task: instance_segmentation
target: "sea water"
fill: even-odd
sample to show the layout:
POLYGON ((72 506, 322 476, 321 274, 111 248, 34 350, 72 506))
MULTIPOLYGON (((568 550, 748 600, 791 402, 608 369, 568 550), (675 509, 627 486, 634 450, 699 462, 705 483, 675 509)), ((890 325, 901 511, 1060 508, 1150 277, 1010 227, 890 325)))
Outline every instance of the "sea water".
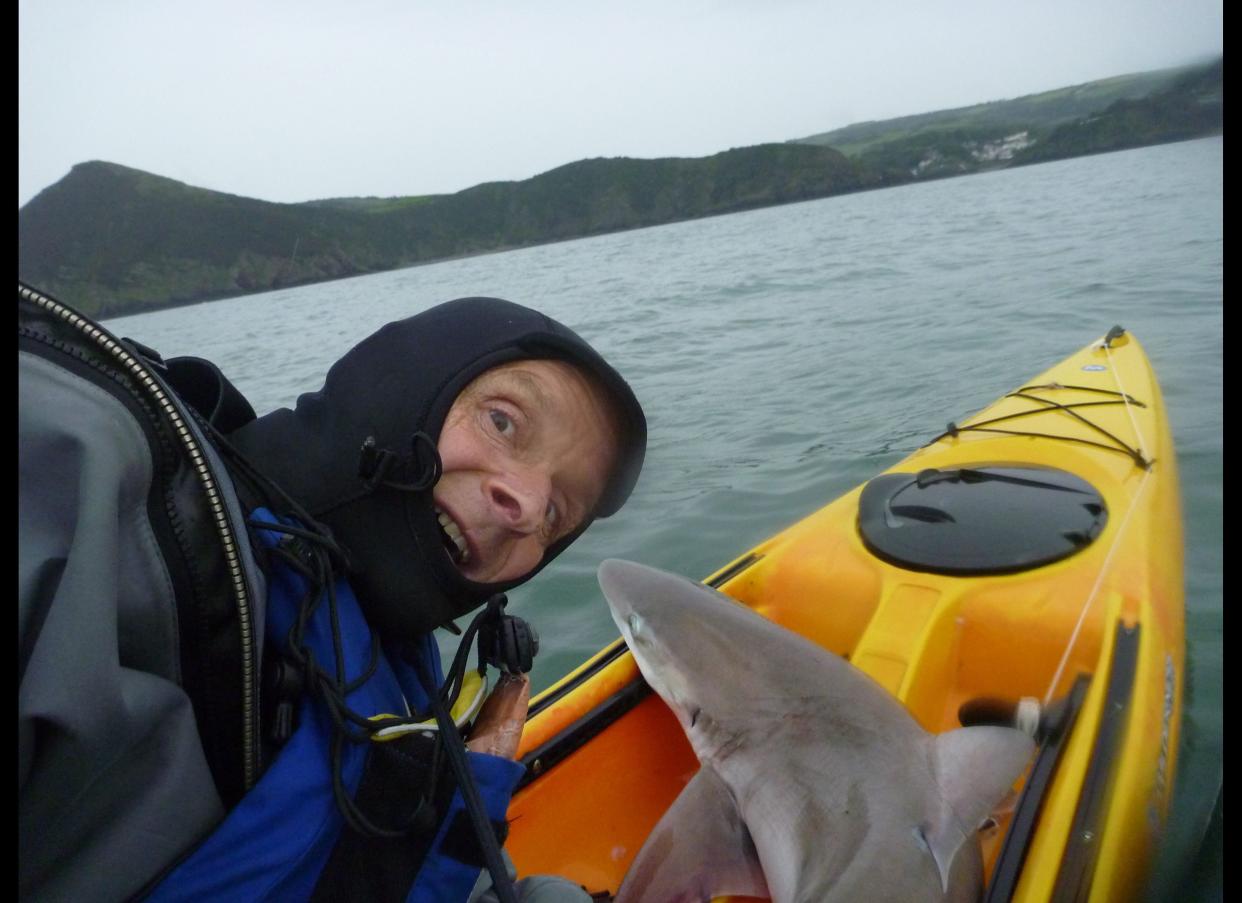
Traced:
POLYGON ((262 412, 293 403, 299 393, 319 388, 328 365, 380 325, 458 296, 490 294, 533 306, 570 325, 601 351, 630 381, 648 413, 650 440, 646 466, 633 498, 618 516, 599 523, 532 583, 512 593, 511 610, 533 621, 544 641, 533 676, 536 689, 546 686, 617 636, 593 576, 602 557, 628 558, 698 578, 894 463, 959 420, 1120 324, 1141 340, 1156 370, 1171 418, 1178 455, 1185 520, 1189 689, 1174 808, 1154 896, 1220 898, 1220 850, 1195 863, 1222 776, 1223 264, 1222 138, 1212 138, 850 195, 495 254, 111 320, 107 326, 170 355, 193 354, 213 359, 262 412))

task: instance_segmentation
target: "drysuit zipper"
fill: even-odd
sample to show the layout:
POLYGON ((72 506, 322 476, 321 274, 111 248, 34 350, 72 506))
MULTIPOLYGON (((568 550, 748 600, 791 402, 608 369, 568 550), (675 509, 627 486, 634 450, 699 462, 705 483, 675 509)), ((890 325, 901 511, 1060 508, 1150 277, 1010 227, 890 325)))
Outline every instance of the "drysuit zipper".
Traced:
POLYGON ((19 295, 62 320, 109 354, 150 396, 173 426, 177 439, 192 465, 207 500, 213 525, 222 545, 238 615, 242 649, 243 770, 245 789, 249 790, 256 780, 259 766, 259 749, 257 741, 259 726, 259 705, 256 675, 256 644, 252 621, 252 607, 239 550, 240 546, 216 481, 199 442, 190 429, 185 418, 163 386, 123 344, 92 322, 56 301, 19 283, 19 295))

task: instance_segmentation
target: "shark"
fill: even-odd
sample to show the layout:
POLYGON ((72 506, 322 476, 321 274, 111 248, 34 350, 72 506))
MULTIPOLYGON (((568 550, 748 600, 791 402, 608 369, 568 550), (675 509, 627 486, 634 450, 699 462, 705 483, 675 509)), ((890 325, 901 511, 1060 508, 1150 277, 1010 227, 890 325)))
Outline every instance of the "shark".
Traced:
POLYGON ((633 562, 611 559, 602 563, 597 576, 613 617, 644 678, 677 716, 701 767, 653 829, 626 872, 614 903, 705 901, 724 895, 754 896, 778 901, 977 901, 983 886, 978 830, 1024 770, 1034 751, 1034 740, 1018 729, 996 726, 965 727, 934 735, 924 730, 899 701, 859 669, 834 654, 701 583, 633 562))

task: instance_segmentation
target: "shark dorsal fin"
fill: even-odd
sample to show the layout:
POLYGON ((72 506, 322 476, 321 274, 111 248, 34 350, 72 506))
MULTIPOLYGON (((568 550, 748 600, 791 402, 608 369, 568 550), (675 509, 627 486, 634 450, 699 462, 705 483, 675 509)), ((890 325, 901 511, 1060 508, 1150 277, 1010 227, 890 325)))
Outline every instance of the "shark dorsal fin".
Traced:
POLYGON ((1031 738, 1021 731, 1008 727, 978 726, 957 729, 932 737, 931 762, 937 786, 946 808, 941 819, 923 828, 923 836, 940 871, 943 886, 947 890, 954 861, 964 842, 971 837, 995 806, 1001 801, 1025 768, 1035 747, 1031 738))

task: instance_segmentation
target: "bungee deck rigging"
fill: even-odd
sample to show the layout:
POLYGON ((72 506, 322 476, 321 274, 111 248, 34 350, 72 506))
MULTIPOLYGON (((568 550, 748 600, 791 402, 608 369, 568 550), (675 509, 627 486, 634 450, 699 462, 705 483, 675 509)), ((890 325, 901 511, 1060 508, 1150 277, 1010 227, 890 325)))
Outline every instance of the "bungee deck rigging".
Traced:
POLYGON ((1036 386, 1028 386, 1006 395, 1005 398, 1019 398, 1041 403, 1045 406, 978 422, 968 426, 959 426, 951 421, 943 433, 928 442, 927 447, 947 437, 955 437, 964 432, 987 432, 1013 436, 1050 439, 1082 443, 1103 449, 1121 452, 1131 457, 1140 468, 1148 469, 1154 462, 1147 459, 1138 448, 1132 447, 1119 438, 1077 412, 1081 408, 1134 404, 1140 407, 1147 407, 1144 403, 1120 392, 1076 385, 1047 384, 1036 386), (1071 436, 1025 431, 993 429, 990 425, 1046 412, 1051 410, 1062 411, 1111 440, 1111 445, 1071 436), (1111 401, 1081 402, 1065 404, 1028 393, 1039 390, 1073 390, 1115 395, 1117 400, 1111 401))

